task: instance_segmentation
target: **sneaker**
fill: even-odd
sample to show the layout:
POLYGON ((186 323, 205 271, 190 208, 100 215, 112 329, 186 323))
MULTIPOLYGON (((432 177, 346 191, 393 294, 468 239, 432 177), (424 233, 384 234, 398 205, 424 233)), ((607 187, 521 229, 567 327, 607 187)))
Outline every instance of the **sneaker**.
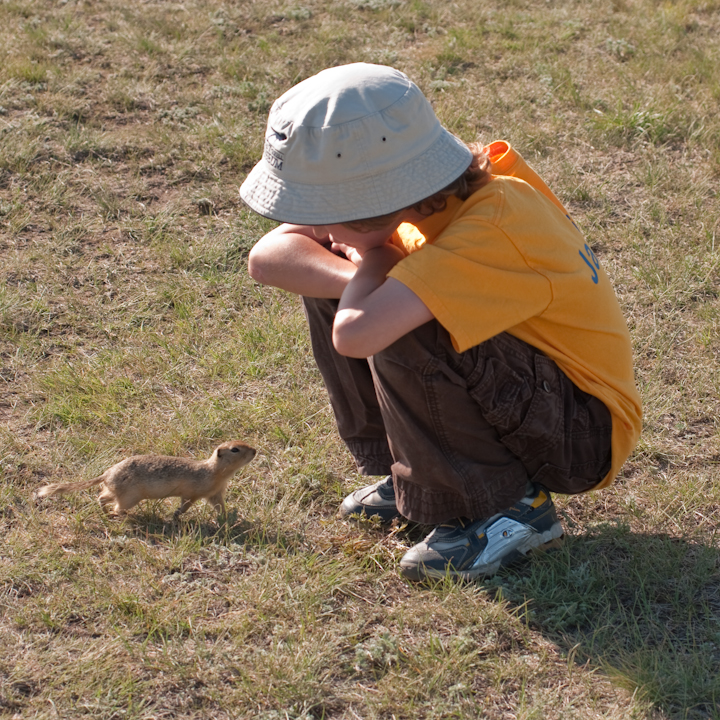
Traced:
POLYGON ((345 517, 351 515, 362 515, 368 517, 379 517, 381 522, 388 523, 400 515, 396 505, 394 486, 392 476, 387 476, 383 480, 355 491, 345 498, 340 509, 341 516, 345 517))
POLYGON ((400 571, 409 580, 418 581, 448 577, 456 579, 469 580, 494 574, 501 566, 505 566, 525 556, 532 550, 542 550, 560 546, 564 533, 549 492, 541 485, 534 485, 530 493, 506 511, 487 519, 473 520, 457 520, 437 526, 424 540, 410 549, 400 561, 400 571))

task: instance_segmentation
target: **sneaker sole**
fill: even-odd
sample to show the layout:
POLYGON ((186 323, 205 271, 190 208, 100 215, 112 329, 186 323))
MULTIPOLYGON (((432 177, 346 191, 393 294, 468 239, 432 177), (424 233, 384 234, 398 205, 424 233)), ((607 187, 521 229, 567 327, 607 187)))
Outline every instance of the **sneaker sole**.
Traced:
POLYGON ((517 548, 499 561, 463 571, 458 571, 449 565, 444 571, 421 564, 415 564, 406 566, 400 565, 400 571, 403 576, 411 581, 420 582, 427 580, 440 580, 446 578, 457 580, 470 581, 495 574, 500 568, 511 565, 520 560, 527 559, 530 554, 537 554, 562 547, 564 539, 564 531, 561 524, 557 522, 548 530, 543 533, 536 533, 528 538, 528 542, 517 548))

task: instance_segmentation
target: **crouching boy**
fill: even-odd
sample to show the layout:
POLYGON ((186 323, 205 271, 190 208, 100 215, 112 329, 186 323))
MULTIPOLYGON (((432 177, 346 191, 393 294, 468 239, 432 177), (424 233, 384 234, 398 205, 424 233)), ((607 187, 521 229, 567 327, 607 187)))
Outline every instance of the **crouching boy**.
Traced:
POLYGON ((347 496, 340 512, 376 516, 386 522, 400 515, 436 528, 401 558, 401 573, 414 580, 449 576, 467 579, 489 574, 534 549, 556 544, 564 536, 550 493, 574 494, 609 485, 632 450, 640 432, 641 408, 634 382, 629 333, 607 275, 565 209, 540 178, 506 142, 469 147, 442 127, 421 91, 402 72, 383 66, 357 64, 327 69, 292 88, 273 104, 268 122, 263 156, 241 187, 242 198, 255 212, 283 223, 259 241, 249 255, 249 272, 257 281, 303 295, 314 354, 328 391, 340 433, 362 473, 383 478, 347 496))

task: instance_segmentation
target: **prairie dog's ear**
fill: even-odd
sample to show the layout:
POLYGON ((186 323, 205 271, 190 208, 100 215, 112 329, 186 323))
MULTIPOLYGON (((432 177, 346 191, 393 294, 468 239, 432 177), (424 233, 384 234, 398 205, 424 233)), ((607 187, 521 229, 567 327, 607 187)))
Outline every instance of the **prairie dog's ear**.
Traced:
POLYGON ((216 453, 218 458, 220 458, 222 453, 221 449, 219 448, 217 448, 216 453))

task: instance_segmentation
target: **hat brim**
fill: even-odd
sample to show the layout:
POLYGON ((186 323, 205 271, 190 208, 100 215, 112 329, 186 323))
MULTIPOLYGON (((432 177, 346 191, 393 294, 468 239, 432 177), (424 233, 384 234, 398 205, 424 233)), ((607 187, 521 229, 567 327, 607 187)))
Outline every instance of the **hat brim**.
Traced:
POLYGON ((437 139, 426 151, 410 160, 405 164, 379 175, 368 175, 329 185, 319 185, 285 181, 268 170, 263 160, 255 166, 241 186, 240 194, 244 202, 258 214, 277 221, 301 225, 325 225, 346 222, 385 215, 410 206, 440 191, 460 176, 471 163, 473 156, 466 144, 443 128, 437 139))

